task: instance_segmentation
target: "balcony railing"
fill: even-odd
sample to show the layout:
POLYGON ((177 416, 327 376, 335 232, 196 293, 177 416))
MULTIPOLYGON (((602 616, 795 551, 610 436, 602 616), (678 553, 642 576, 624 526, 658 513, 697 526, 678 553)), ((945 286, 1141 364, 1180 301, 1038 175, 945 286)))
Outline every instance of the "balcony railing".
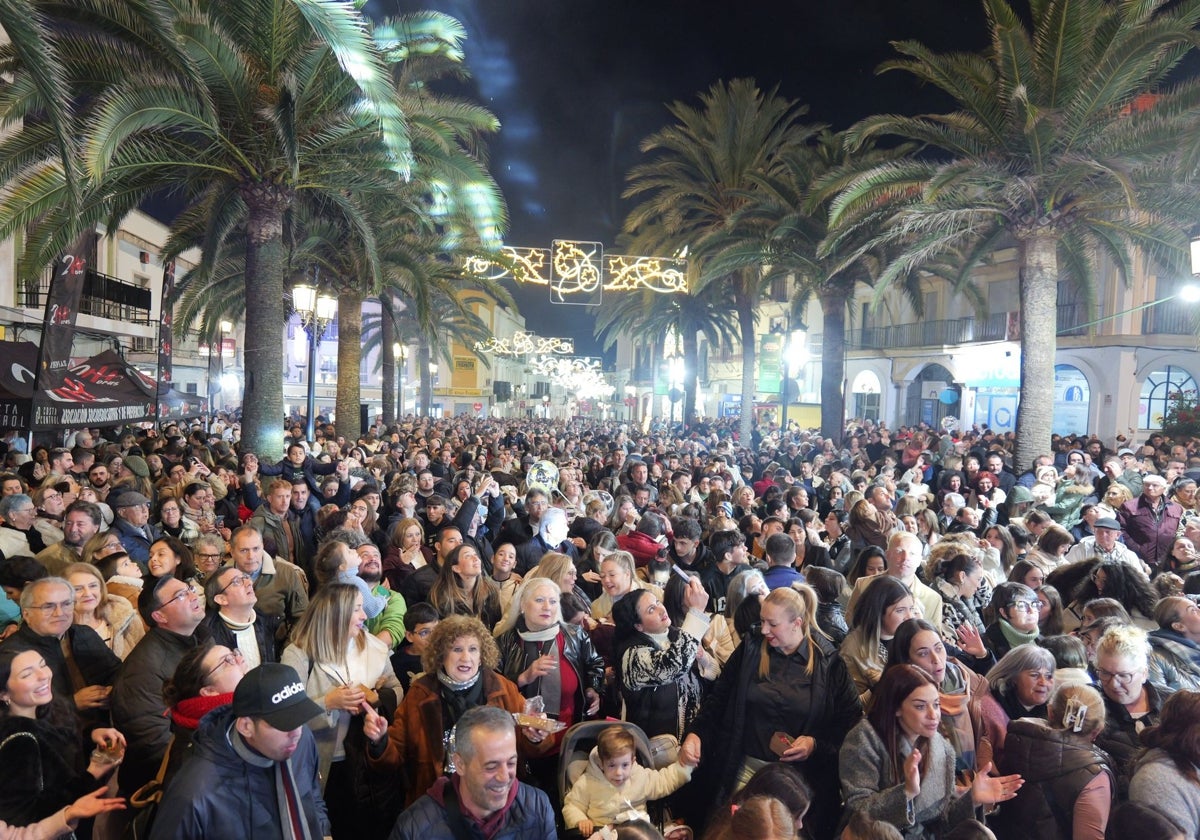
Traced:
MULTIPOLYGON (((86 273, 79 309, 81 314, 147 326, 153 322, 151 315, 152 296, 150 290, 88 269, 86 273)), ((44 308, 50 285, 50 273, 45 272, 36 286, 28 285, 21 287, 18 292, 19 304, 22 308, 40 309, 44 308)))
POLYGON ((959 319, 926 321, 848 331, 846 341, 848 350, 882 350, 890 348, 905 348, 954 345, 967 343, 1005 340, 1008 336, 1008 313, 1002 312, 991 315, 984 319, 969 317, 959 319))
POLYGON ((1191 307, 1166 304, 1143 310, 1142 317, 1142 328, 1143 334, 1172 335, 1194 335, 1197 331, 1197 321, 1195 312, 1191 307))

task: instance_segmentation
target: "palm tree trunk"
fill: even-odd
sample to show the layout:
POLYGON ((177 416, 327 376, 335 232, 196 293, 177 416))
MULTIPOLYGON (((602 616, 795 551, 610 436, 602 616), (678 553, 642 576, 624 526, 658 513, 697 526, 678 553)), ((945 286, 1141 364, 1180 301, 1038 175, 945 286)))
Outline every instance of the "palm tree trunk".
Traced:
POLYGON ((284 299, 284 281, 286 254, 283 239, 283 217, 292 200, 291 192, 275 184, 250 184, 241 190, 247 209, 247 245, 245 259, 245 345, 243 350, 245 377, 241 434, 242 449, 273 462, 282 454, 283 386, 284 355, 282 333, 287 314, 284 299))
POLYGON ((362 348, 362 305, 364 297, 351 283, 338 291, 338 375, 336 389, 336 427, 338 435, 350 440, 357 440, 362 433, 360 419, 361 391, 360 376, 362 348))
POLYGON ((684 330, 681 335, 682 343, 682 355, 684 363, 684 396, 682 406, 682 415, 683 425, 685 429, 690 427, 694 421, 698 376, 699 337, 697 332, 690 330, 684 330))
POLYGON ((1016 465, 1019 469, 1027 468, 1038 455, 1050 452, 1053 411, 1054 366, 1056 351, 1057 253, 1058 237, 1051 232, 1037 231, 1020 240, 1021 366, 1020 402, 1017 419, 1017 438, 1016 465))
POLYGON ((431 349, 427 338, 421 336, 418 341, 417 354, 417 366, 420 379, 419 410, 420 417, 432 417, 432 384, 430 370, 431 349))
POLYGON ((395 327, 393 319, 393 300, 391 290, 385 289, 380 295, 381 310, 380 333, 381 339, 382 413, 384 426, 389 428, 397 421, 396 406, 396 361, 393 346, 395 339, 395 327))
POLYGON ((841 440, 845 422, 845 394, 843 386, 845 375, 845 322, 846 296, 838 290, 828 290, 818 295, 823 315, 822 357, 821 370, 821 435, 826 438, 841 440))
POLYGON ((752 448, 751 438, 754 414, 756 341, 755 328, 755 309, 754 302, 749 295, 738 292, 735 296, 735 300, 740 330, 742 346, 742 378, 741 411, 739 427, 739 446, 752 448))

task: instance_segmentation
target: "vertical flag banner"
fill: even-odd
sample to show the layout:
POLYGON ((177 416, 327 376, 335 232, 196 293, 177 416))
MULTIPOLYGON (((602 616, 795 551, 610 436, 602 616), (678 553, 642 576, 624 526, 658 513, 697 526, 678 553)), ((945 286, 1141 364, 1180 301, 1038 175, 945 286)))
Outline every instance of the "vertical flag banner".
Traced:
POLYGON ((33 399, 33 427, 37 427, 39 406, 46 402, 48 390, 63 386, 63 378, 69 369, 79 306, 87 271, 87 257, 94 233, 89 230, 79 236, 67 251, 59 257, 55 265, 47 296, 42 338, 37 367, 35 389, 33 399))
POLYGON ((172 354, 173 348, 172 329, 173 321, 170 303, 175 285, 176 262, 170 259, 164 266, 160 304, 159 349, 158 358, 158 377, 156 401, 160 414, 164 396, 172 387, 172 354))

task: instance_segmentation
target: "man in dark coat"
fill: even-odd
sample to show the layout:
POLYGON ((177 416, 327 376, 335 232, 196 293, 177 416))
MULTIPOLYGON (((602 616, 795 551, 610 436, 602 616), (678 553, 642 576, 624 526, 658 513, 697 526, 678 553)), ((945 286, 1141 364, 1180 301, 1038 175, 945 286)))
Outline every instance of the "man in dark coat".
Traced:
POLYGON ((151 840, 198 840, 202 838, 235 837, 275 840, 299 836, 315 838, 330 837, 331 829, 322 797, 315 740, 305 723, 324 711, 305 694, 304 686, 294 668, 270 662, 248 671, 235 690, 232 705, 214 710, 202 720, 193 742, 192 754, 166 789, 150 835, 151 840))

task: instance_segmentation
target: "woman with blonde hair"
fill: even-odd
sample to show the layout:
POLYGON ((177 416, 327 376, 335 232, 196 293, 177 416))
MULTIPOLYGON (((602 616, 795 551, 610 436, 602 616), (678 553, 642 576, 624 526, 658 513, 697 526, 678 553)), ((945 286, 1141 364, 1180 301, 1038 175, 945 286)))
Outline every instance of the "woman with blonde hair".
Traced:
POLYGON ((116 656, 124 660, 132 649, 145 634, 145 626, 133 605, 124 597, 109 594, 104 578, 97 567, 86 563, 72 563, 65 568, 62 575, 72 586, 75 592, 74 615, 73 624, 91 626, 116 656))
POLYGON ((838 821, 840 800, 837 777, 837 753, 846 734, 862 716, 862 705, 842 659, 816 623, 818 599, 811 587, 801 584, 791 588, 773 590, 761 603, 761 633, 743 637, 702 706, 681 747, 681 758, 700 763, 700 775, 693 783, 703 788, 701 801, 723 803, 761 767, 776 760, 792 763, 814 792, 812 809, 806 821, 815 837, 831 836, 838 821))
POLYGON ((600 581, 603 593, 592 602, 591 614, 594 620, 603 621, 611 616, 616 603, 632 591, 643 589, 649 589, 660 600, 663 594, 659 587, 641 580, 636 574, 634 558, 630 553, 622 550, 616 550, 607 555, 600 563, 600 581))
POLYGON ((1101 695, 1092 687, 1080 684, 1069 684, 1059 688, 1050 700, 1047 719, 1023 718, 1010 722, 1001 771, 1021 775, 1026 782, 1012 802, 1007 803, 989 823, 1004 836, 1039 838, 1071 837, 1075 840, 1103 840, 1110 811, 1116 800, 1116 780, 1107 755, 1094 746, 1094 740, 1105 726, 1105 707, 1101 695))
POLYGON ((367 618, 358 589, 350 584, 327 583, 318 590, 293 630, 291 642, 281 655, 281 662, 294 668, 299 675, 305 675, 305 692, 326 711, 308 723, 316 741, 325 801, 335 836, 379 837, 379 826, 395 820, 400 803, 375 800, 360 794, 358 774, 363 755, 351 752, 362 744, 364 704, 390 720, 403 692, 391 664, 387 644, 365 630, 367 618))
POLYGON ((549 552, 544 555, 536 568, 530 571, 528 577, 540 577, 549 578, 559 585, 562 593, 572 593, 584 603, 590 611, 591 600, 585 592, 578 585, 578 572, 574 561, 568 555, 557 552, 549 552))
POLYGON ((429 593, 429 602, 434 605, 442 616, 457 614, 477 616, 487 627, 494 627, 501 619, 499 587, 491 578, 483 574, 481 555, 474 545, 463 543, 452 550, 439 568, 438 576, 429 593))
POLYGON ((1141 753, 1140 733, 1147 728, 1158 724, 1168 690, 1149 681, 1150 648, 1146 631, 1132 625, 1120 625, 1107 629, 1096 644, 1093 669, 1105 699, 1107 718, 1106 725, 1097 740, 1098 745, 1113 757, 1121 792, 1126 793, 1136 757, 1141 753))

